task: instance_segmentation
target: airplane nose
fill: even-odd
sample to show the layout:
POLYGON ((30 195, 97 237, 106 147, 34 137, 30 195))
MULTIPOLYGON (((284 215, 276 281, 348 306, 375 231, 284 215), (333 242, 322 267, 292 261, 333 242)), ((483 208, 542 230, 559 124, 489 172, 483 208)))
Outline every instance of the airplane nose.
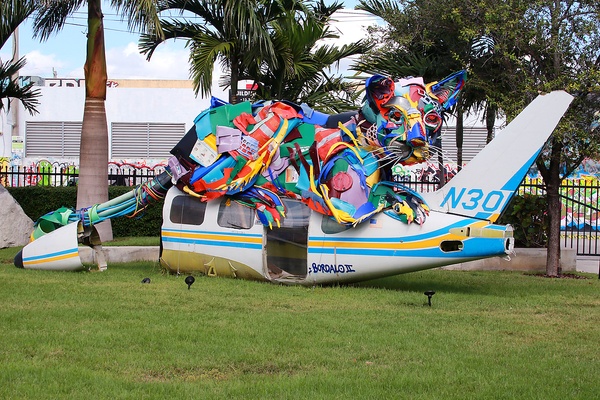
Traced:
POLYGON ((19 268, 24 268, 23 263, 22 254, 22 250, 17 253, 17 254, 14 258, 13 262, 16 267, 19 268))

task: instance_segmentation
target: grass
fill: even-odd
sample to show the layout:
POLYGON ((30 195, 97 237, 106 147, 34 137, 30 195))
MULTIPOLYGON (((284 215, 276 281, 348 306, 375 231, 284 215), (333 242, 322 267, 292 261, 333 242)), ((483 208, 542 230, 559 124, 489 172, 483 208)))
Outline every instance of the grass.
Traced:
POLYGON ((71 273, 19 270, 10 264, 16 249, 0 249, 0 398, 5 399, 180 399, 199 398, 222 399, 469 399, 588 399, 597 397, 600 366, 600 281, 590 274, 588 279, 551 279, 511 272, 471 272, 432 270, 349 286, 302 288, 220 278, 197 277, 189 291, 181 276, 165 275, 154 263, 111 264, 107 271, 71 273), (436 290, 429 308, 424 290, 436 290), (140 282, 147 276, 152 280, 148 285, 140 282))
POLYGON ((110 241, 101 243, 104 246, 160 246, 160 236, 151 236, 149 237, 117 237, 110 241))

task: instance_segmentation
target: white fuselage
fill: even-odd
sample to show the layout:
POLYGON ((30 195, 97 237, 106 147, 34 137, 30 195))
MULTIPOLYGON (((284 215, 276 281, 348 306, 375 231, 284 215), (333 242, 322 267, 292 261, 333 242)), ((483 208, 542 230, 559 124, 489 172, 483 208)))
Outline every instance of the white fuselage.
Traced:
POLYGON ((510 227, 491 224, 487 221, 432 211, 424 225, 407 224, 380 213, 356 227, 346 227, 294 200, 285 200, 288 212, 281 227, 264 227, 254 216, 254 211, 226 200, 203 203, 172 187, 165 200, 163 216, 161 263, 171 271, 178 273, 199 272, 216 276, 228 276, 304 285, 359 281, 442 266, 489 257, 507 255, 513 248, 512 231, 510 227), (244 227, 234 219, 246 214, 244 227))

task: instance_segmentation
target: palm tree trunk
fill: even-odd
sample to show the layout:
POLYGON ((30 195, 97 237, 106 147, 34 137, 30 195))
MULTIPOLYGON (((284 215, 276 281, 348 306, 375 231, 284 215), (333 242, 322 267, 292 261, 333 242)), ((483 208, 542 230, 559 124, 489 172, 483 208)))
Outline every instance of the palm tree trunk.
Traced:
POLYGON ((442 137, 440 134, 435 141, 435 147, 437 148, 438 162, 438 172, 437 170, 438 178, 438 189, 442 187, 446 184, 446 170, 445 170, 443 154, 442 149, 442 137))
MULTIPOLYGON (((85 103, 80 148, 80 160, 79 177, 77 193, 77 210, 108 201, 108 132, 104 100, 86 96, 85 103)), ((102 241, 112 241, 112 228, 109 220, 96 226, 102 241)))
MULTIPOLYGON (((108 130, 105 107, 107 75, 101 4, 101 0, 88 0, 88 25, 87 56, 84 68, 86 90, 86 94, 80 145, 80 169, 77 194, 77 208, 80 209, 104 202, 108 200, 108 130)), ((102 241, 112 241, 112 228, 109 220, 97 226, 102 241)))

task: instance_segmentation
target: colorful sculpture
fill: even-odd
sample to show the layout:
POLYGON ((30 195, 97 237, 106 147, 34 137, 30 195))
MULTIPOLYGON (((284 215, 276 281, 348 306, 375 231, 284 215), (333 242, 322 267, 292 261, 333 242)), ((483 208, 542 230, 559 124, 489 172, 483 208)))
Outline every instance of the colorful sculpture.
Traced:
POLYGON ((417 193, 387 179, 390 163, 411 163, 427 158, 429 142, 438 132, 442 113, 456 91, 440 90, 436 92, 417 82, 415 86, 394 84, 394 88, 381 77, 369 82, 383 91, 371 90, 361 111, 331 117, 285 102, 212 107, 197 119, 197 124, 174 149, 169 170, 122 196, 89 209, 52 214, 35 228, 57 228, 26 245, 13 259, 16 267, 28 269, 72 271, 85 269, 80 243, 92 247, 99 271, 107 268, 107 260, 95 224, 110 217, 137 215, 150 201, 164 199, 159 257, 161 266, 171 273, 203 274, 308 286, 361 281, 498 256, 513 256, 514 242, 512 226, 494 224, 505 209, 531 166, 574 98, 562 90, 538 96, 487 146, 439 190, 417 193), (437 93, 432 107, 422 94, 437 93), (250 107, 250 112, 242 113, 236 107, 250 107))
POLYGON ((445 112, 453 106, 465 82, 466 72, 460 71, 438 82, 425 84, 422 78, 408 78, 397 82, 378 74, 366 80, 364 105, 356 112, 328 115, 312 109, 305 104, 299 105, 286 101, 265 101, 254 103, 229 104, 213 98, 211 107, 198 115, 192 128, 172 150, 166 177, 161 176, 116 199, 84 210, 61 209, 42 217, 36 224, 33 239, 73 221, 81 221, 86 227, 110 218, 140 212, 150 200, 162 198, 172 183, 201 202, 227 195, 234 201, 255 209, 262 223, 269 226, 278 225, 286 213, 280 196, 299 199, 315 211, 333 217, 338 223, 356 225, 381 211, 406 223, 424 223, 429 209, 419 194, 391 180, 390 167, 398 163, 405 165, 423 162, 429 158, 429 145, 434 143, 440 132, 445 112))
POLYGON ((359 111, 330 116, 303 105, 283 101, 235 104, 215 104, 196 118, 195 126, 175 148, 169 165, 176 185, 182 190, 204 201, 225 195, 256 209, 264 224, 278 223, 284 212, 279 195, 300 199, 314 210, 333 217, 340 223, 357 224, 379 211, 388 210, 407 222, 423 222, 428 209, 415 192, 390 182, 389 166, 397 163, 411 164, 425 161, 429 156, 429 145, 439 136, 445 111, 455 104, 456 98, 464 84, 466 75, 463 70, 439 82, 425 85, 419 77, 396 82, 379 74, 366 81, 364 105, 359 111))

